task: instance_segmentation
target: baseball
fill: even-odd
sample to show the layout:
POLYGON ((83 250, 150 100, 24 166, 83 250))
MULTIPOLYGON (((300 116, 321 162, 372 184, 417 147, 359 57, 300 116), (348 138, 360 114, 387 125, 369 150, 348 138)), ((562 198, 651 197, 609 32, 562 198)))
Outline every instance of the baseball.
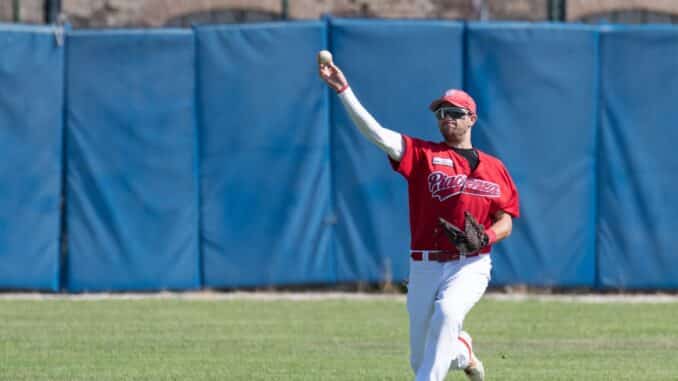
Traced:
POLYGON ((333 59, 331 53, 327 50, 322 50, 317 54, 317 59, 319 64, 324 64, 326 65, 331 63, 333 59))

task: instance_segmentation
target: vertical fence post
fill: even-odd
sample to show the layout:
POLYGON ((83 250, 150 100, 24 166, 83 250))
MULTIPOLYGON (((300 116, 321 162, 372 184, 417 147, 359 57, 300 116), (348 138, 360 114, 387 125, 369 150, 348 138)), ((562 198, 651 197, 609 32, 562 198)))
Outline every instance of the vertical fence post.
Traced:
POLYGON ((289 1, 287 0, 281 0, 281 17, 283 20, 287 20, 289 17, 289 1))
POLYGON ((52 24, 57 23, 59 15, 61 12, 61 0, 45 0, 44 6, 45 14, 44 19, 46 24, 52 24))
POLYGON ((548 0, 548 16, 549 20, 553 22, 557 21, 564 22, 566 19, 566 0, 548 0))
POLYGON ((20 0, 13 0, 12 3, 13 20, 15 23, 20 21, 20 0))

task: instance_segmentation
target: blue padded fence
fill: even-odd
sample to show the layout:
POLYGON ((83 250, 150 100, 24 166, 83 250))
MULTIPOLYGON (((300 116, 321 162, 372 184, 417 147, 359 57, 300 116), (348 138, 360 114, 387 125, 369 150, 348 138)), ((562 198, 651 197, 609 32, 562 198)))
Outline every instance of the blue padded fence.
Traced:
POLYGON ((590 286, 595 284, 596 262, 595 258, 596 184, 596 121, 598 104, 596 59, 598 35, 596 29, 590 27, 513 24, 472 24, 467 28, 466 87, 478 102, 479 118, 472 137, 477 146, 498 156, 507 166, 519 189, 521 201, 521 218, 515 221, 514 232, 510 239, 497 245, 493 258, 495 284, 521 283, 554 286, 590 286))
POLYGON ((409 224, 406 182, 391 169, 386 156, 355 129, 338 99, 317 76, 315 52, 329 47, 362 103, 386 127, 421 139, 440 140, 428 103, 450 87, 464 87, 478 102, 479 120, 474 129, 474 145, 505 162, 521 194, 521 218, 515 221, 512 237, 494 247, 493 284, 636 289, 678 289, 678 256, 672 246, 672 218, 678 211, 671 189, 678 180, 678 161, 672 151, 678 120, 678 27, 621 27, 545 24, 329 19, 321 21, 196 27, 192 29, 67 31, 65 45, 58 45, 52 28, 0 25, 0 257, 0 288, 80 291, 219 288, 368 281, 402 281, 408 277, 409 224), (60 233, 67 251, 60 253, 60 233))
POLYGON ((59 244, 61 179, 62 173, 63 88, 64 48, 57 45, 51 28, 0 25, 0 288, 53 290, 59 290, 60 256, 59 244))
POLYGON ((197 133, 195 118, 195 58, 193 34, 188 31, 132 31, 107 32, 87 31, 69 33, 67 41, 67 121, 66 132, 67 172, 66 208, 68 256, 66 277, 68 291, 179 289, 200 288, 198 222, 197 133))
POLYGON ((201 182, 203 262, 204 284, 209 287, 225 287, 334 282, 333 258, 329 249, 332 228, 327 219, 330 212, 330 166, 327 97, 324 84, 318 81, 314 54, 326 46, 326 26, 320 22, 288 24, 273 24, 245 26, 200 27, 196 29, 199 69, 199 115, 201 122, 201 182))
POLYGON ((601 130, 600 213, 598 233, 598 254, 600 265, 600 282, 602 287, 627 288, 678 288, 678 252, 673 241, 676 233, 673 219, 678 213, 678 198, 673 192, 674 187, 678 187, 678 156, 674 151, 678 133, 678 27, 637 27, 626 29, 612 29, 601 35, 601 130))

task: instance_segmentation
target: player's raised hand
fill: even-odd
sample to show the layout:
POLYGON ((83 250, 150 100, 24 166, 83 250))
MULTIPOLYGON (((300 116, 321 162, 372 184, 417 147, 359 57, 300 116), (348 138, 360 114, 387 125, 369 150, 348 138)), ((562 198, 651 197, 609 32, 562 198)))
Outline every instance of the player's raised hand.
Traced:
POLYGON ((320 58, 318 63, 319 67, 319 74, 322 80, 326 82, 331 88, 338 92, 348 87, 348 82, 345 77, 342 71, 331 61, 321 61, 320 58))

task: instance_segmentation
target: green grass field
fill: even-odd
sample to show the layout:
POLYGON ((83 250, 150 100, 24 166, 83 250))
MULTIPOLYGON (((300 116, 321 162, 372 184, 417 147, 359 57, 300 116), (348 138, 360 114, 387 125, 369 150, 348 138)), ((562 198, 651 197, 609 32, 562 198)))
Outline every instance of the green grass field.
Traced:
MULTIPOLYGON (((75 300, 0 300, 0 380, 396 380, 411 380, 407 344, 407 319, 404 302, 396 300, 356 300, 290 301, 145 299, 89 301, 75 300)), ((474 337, 476 352, 484 362, 490 380, 678 380, 678 303, 652 304, 592 304, 530 301, 522 302, 483 300, 473 309, 464 326, 474 337)), ((448 376, 447 380, 464 380, 463 374, 456 372, 448 376)))

